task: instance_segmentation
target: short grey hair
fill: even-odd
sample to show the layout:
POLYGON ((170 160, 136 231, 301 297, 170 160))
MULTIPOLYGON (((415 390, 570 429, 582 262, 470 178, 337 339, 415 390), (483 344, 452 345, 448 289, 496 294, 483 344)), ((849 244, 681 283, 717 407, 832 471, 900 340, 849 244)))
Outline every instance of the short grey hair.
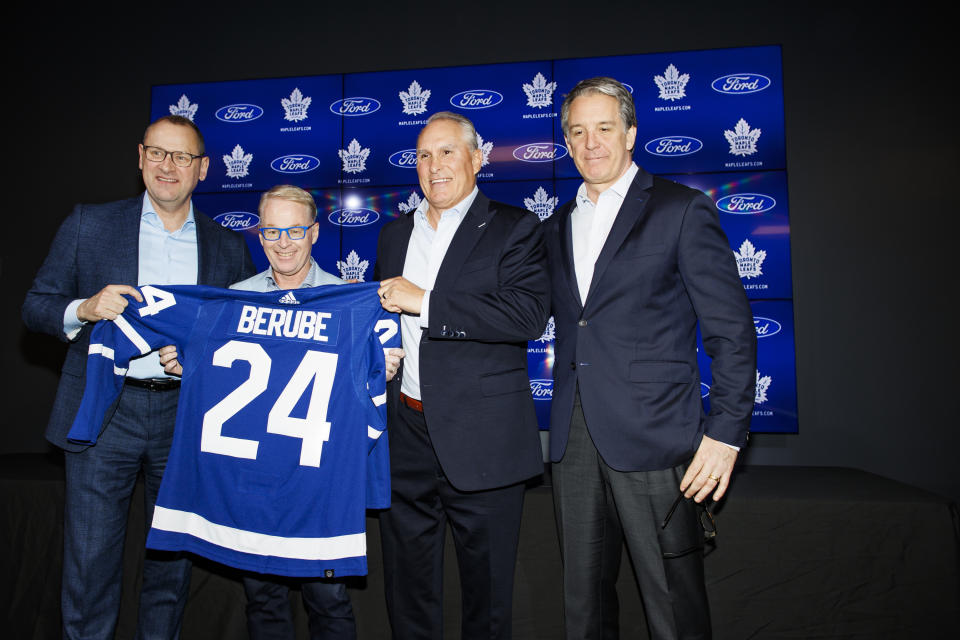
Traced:
POLYGON ((279 199, 301 204, 307 207, 312 221, 316 221, 317 213, 317 208, 316 203, 312 195, 307 191, 299 187, 287 184, 281 184, 273 187, 262 194, 258 207, 258 214, 262 217, 265 206, 269 199, 279 199))
POLYGON ((599 94, 605 95, 615 98, 618 103, 620 117, 626 131, 637 126, 637 121, 634 103, 631 93, 621 82, 609 77, 595 77, 579 81, 564 99, 561 110, 561 126, 564 136, 568 136, 568 120, 571 103, 578 97, 599 94))
POLYGON ((474 125, 471 120, 460 114, 449 111, 441 111, 433 114, 428 118, 424 127, 420 133, 422 134, 423 130, 432 123, 439 120, 447 120, 452 121, 460 125, 463 130, 463 134, 464 140, 471 152, 479 148, 476 130, 474 125))

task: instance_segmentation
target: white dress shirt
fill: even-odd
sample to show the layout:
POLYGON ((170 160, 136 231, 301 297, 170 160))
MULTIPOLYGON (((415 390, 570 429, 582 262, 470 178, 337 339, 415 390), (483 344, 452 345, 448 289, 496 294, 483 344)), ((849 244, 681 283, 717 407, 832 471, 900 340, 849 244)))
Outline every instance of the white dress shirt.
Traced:
POLYGON ((573 252, 575 271, 581 302, 585 304, 592 278, 596 261, 604 245, 631 183, 638 172, 638 166, 632 162, 625 174, 607 189, 600 194, 596 204, 591 201, 587 195, 586 183, 580 185, 576 198, 577 206, 571 214, 571 221, 573 252))
POLYGON ((424 199, 413 213, 414 225, 409 241, 402 275, 413 284, 425 290, 420 315, 401 314, 401 328, 402 346, 405 353, 401 389, 403 393, 412 398, 421 399, 419 368, 419 346, 423 328, 429 327, 429 297, 435 283, 439 269, 449 246, 463 219, 475 200, 478 190, 476 186, 466 198, 449 209, 442 212, 436 230, 431 226, 427 218, 428 202, 424 199))

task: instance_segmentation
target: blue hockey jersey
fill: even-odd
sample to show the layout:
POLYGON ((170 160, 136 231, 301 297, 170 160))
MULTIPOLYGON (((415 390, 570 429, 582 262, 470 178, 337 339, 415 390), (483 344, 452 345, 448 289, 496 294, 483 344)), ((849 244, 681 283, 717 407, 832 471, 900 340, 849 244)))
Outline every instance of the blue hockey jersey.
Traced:
POLYGON ((142 304, 133 300, 117 320, 96 323, 91 336, 84 398, 68 439, 94 445, 108 412, 121 392, 129 360, 167 344, 175 344, 184 368, 173 444, 158 497, 146 546, 156 549, 191 552, 230 566, 257 572, 306 577, 366 574, 365 508, 389 507, 389 458, 386 434, 384 347, 400 346, 397 316, 380 308, 376 282, 259 293, 202 286, 141 286, 142 304))

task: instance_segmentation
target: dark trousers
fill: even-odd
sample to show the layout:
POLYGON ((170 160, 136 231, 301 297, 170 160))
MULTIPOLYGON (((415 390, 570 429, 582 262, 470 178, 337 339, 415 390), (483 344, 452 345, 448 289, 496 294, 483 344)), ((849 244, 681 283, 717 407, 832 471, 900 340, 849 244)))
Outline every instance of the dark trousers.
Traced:
POLYGON ((387 606, 394 639, 442 639, 443 577, 443 555, 447 523, 450 527, 456 550, 460 575, 462 607, 461 637, 465 640, 483 639, 507 639, 511 638, 513 581, 524 494, 524 484, 483 491, 463 492, 453 487, 444 475, 429 438, 423 414, 400 404, 397 420, 389 426, 391 462, 392 506, 380 515, 387 606))
MULTIPOLYGON (((144 473, 146 524, 150 524, 159 487, 172 441, 178 395, 176 390, 156 391, 124 386, 116 412, 95 445, 77 453, 65 452, 66 480, 63 575, 61 600, 64 638, 112 639, 118 617, 122 584, 122 556, 130 500, 139 470, 144 473)), ((147 550, 144 564, 138 616, 137 638, 169 640, 178 636, 189 587, 191 562, 179 555, 147 550)))
POLYGON ((701 551, 703 533, 693 501, 683 500, 664 529, 661 524, 679 492, 679 483, 686 465, 658 471, 619 472, 606 465, 593 445, 577 395, 571 422, 569 439, 563 459, 553 464, 552 479, 563 566, 564 617, 567 638, 571 640, 618 638, 616 619, 618 607, 614 585, 624 540, 638 580, 651 637, 655 639, 692 638, 711 638, 711 630, 701 551), (678 558, 665 558, 663 554, 681 554, 678 558))
MULTIPOLYGON (((246 614, 250 640, 293 640, 295 634, 292 611, 288 597, 291 581, 280 577, 245 575, 242 579, 247 599, 246 614)), ((322 580, 296 581, 300 587, 302 599, 308 614, 310 636, 311 640, 354 640, 356 636, 355 618, 349 595, 343 582, 322 580)))

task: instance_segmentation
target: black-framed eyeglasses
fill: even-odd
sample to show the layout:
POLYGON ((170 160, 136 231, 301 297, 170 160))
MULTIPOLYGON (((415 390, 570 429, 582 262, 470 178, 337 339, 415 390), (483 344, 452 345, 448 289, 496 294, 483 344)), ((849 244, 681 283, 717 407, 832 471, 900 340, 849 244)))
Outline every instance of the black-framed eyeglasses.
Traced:
MULTIPOLYGON (((717 528, 715 520, 707 505, 701 502, 694 504, 699 522, 703 531, 704 538, 702 543, 696 545, 684 550, 677 552, 663 552, 663 557, 668 559, 680 557, 703 548, 704 544, 713 542, 717 535, 717 528)), ((662 523, 661 528, 665 529, 678 506, 684 498, 684 492, 681 491, 673 503, 662 523)))
POLYGON ((306 237, 307 231, 317 223, 315 222, 307 226, 293 226, 284 228, 268 227, 260 227, 259 233, 264 240, 273 242, 279 240, 284 231, 290 240, 300 240, 306 237))
POLYGON ((163 162, 168 154, 176 166, 183 167, 189 167, 195 159, 205 157, 202 155, 197 155, 182 151, 168 151, 160 147, 143 145, 144 156, 152 162, 159 163, 163 162))

